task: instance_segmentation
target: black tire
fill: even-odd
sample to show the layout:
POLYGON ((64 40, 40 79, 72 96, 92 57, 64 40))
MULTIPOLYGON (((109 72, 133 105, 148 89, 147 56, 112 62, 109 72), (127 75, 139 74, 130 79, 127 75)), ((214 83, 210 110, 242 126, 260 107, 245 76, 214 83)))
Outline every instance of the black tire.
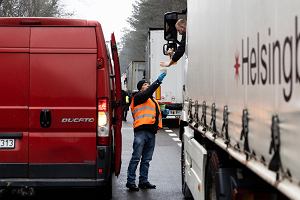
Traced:
POLYGON ((109 176, 111 177, 109 177, 107 185, 103 188, 104 192, 104 196, 105 198, 103 199, 111 199, 112 197, 112 175, 109 176))
POLYGON ((205 180, 205 199, 208 200, 214 200, 219 199, 217 196, 217 180, 216 173, 218 170, 220 166, 220 161, 218 155, 215 151, 210 151, 208 157, 208 161, 206 169, 205 180))
POLYGON ((97 199, 110 200, 112 197, 112 177, 111 174, 106 185, 101 187, 97 187, 96 190, 96 197, 97 199))
POLYGON ((182 192, 184 196, 185 199, 193 199, 192 195, 189 188, 188 187, 187 183, 185 181, 185 160, 184 147, 184 143, 182 139, 181 155, 181 170, 182 186, 182 192))
POLYGON ((0 188, 0 199, 3 200, 7 200, 11 199, 10 195, 11 191, 10 189, 0 188))

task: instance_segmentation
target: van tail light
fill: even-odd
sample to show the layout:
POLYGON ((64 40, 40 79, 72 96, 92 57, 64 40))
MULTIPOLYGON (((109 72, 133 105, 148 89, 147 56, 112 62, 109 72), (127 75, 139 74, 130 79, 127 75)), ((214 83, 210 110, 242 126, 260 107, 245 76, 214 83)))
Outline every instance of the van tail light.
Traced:
POLYGON ((103 98, 98 100, 98 111, 97 109, 98 114, 97 133, 97 145, 109 145, 110 141, 109 129, 110 125, 108 107, 108 100, 107 98, 103 98))

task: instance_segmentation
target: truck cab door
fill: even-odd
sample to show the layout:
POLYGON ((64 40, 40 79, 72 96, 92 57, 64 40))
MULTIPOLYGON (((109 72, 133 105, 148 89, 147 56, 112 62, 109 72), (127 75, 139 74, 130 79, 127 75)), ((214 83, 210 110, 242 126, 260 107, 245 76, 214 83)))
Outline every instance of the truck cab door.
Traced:
POLYGON ((122 143, 122 136, 121 132, 122 124, 122 117, 121 96, 121 80, 120 67, 118 53, 114 34, 113 32, 111 35, 111 44, 112 58, 114 63, 115 81, 115 94, 116 106, 114 110, 115 121, 114 130, 114 136, 115 156, 115 174, 117 177, 120 173, 121 163, 122 143))

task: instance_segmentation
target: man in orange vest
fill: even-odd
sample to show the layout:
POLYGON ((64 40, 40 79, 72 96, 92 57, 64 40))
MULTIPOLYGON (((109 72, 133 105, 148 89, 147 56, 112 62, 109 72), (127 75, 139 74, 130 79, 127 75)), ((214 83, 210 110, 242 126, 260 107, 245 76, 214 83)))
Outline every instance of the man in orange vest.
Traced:
POLYGON ((157 187, 148 181, 148 173, 150 164, 149 164, 152 159, 152 157, 155 145, 155 135, 158 129, 162 127, 162 118, 160 108, 157 101, 152 96, 155 91, 160 85, 162 81, 166 75, 166 73, 161 73, 155 82, 154 81, 151 85, 145 80, 138 81, 137 88, 139 92, 135 94, 132 100, 130 105, 134 121, 133 123, 134 131, 133 151, 131 159, 128 167, 126 187, 133 191, 139 191, 139 188, 144 189, 154 189, 157 187), (140 161, 140 172, 138 188, 135 183, 136 171, 137 167, 140 161))

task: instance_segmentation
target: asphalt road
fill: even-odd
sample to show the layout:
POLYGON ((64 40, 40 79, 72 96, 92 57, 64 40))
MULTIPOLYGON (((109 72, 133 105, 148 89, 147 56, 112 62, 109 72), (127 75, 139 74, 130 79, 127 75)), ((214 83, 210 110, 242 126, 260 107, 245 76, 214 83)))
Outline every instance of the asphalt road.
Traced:
MULTIPOLYGON (((161 200, 184 200, 183 196, 181 192, 180 155, 180 147, 181 143, 178 138, 178 129, 172 129, 164 128, 157 133, 156 140, 156 144, 154 152, 153 159, 150 163, 149 181, 157 186, 157 189, 147 190, 141 190, 137 192, 131 192, 126 188, 127 170, 128 164, 131 157, 132 151, 133 136, 132 119, 128 114, 128 121, 123 123, 123 128, 122 132, 123 136, 122 163, 121 172, 118 178, 116 177, 113 178, 113 193, 112 200, 161 200)), ((0 190, 0 200, 21 200, 60 199, 60 198, 67 199, 85 199, 83 200, 102 199, 94 195, 94 190, 90 189, 66 189, 62 188, 60 189, 55 189, 40 191, 31 197, 26 196, 24 197, 17 195, 12 192, 6 193, 0 190)), ((139 165, 137 171, 137 178, 139 174, 139 165)))
MULTIPOLYGON (((129 161, 131 157, 132 152, 133 132, 132 123, 132 119, 128 114, 128 121, 123 123, 123 130, 122 132, 123 136, 122 165, 121 172, 118 178, 113 179, 113 200, 126 200, 124 199, 136 200, 140 199, 147 200, 156 200, 161 199, 180 200, 184 199, 181 190, 180 158, 180 147, 181 143, 178 138, 178 129, 172 129, 165 128, 161 130, 157 133, 155 150, 154 151, 153 159, 150 163, 149 180, 152 184, 156 184, 157 188, 152 190, 141 190, 138 192, 129 192, 125 186, 127 177, 127 169, 129 161)), ((137 178, 139 174, 139 165, 137 171, 137 178)))

